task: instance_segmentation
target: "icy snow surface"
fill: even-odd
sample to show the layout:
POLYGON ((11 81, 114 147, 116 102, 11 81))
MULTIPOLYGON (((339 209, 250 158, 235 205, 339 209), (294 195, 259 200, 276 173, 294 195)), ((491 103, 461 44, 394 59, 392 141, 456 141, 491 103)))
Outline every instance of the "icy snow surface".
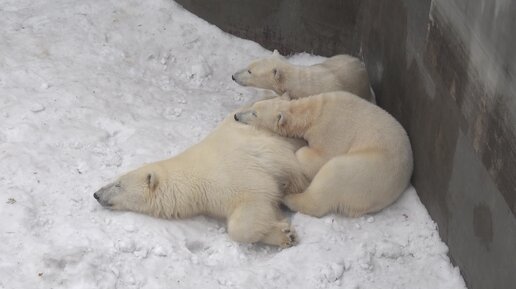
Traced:
MULTIPOLYGON (((228 112, 256 98, 259 91, 237 86, 229 76, 250 60, 270 53, 255 43, 231 36, 189 13, 173 2, 164 0, 132 1, 0 0, 0 288, 123 288, 397 288, 459 289, 466 288, 457 268, 451 265, 447 256, 447 248, 440 240, 434 224, 412 188, 393 206, 376 215, 353 219, 333 215, 318 219, 299 214, 292 214, 292 221, 299 234, 301 244, 285 250, 259 245, 236 244, 229 239, 223 222, 204 217, 182 220, 163 220, 128 212, 114 212, 101 208, 91 195, 94 191, 120 174, 148 162, 164 159, 176 154, 206 136, 228 112)), ((306 63, 321 61, 320 57, 301 54, 293 57, 293 62, 306 63)))

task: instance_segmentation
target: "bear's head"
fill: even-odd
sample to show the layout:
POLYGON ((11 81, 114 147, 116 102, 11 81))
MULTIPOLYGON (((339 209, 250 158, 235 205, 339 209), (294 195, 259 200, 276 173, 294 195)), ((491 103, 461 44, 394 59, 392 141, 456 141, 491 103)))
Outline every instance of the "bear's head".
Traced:
POLYGON ((239 122, 278 133, 283 134, 284 129, 287 122, 287 118, 289 118, 289 101, 278 97, 275 98, 259 101, 253 104, 250 109, 244 111, 238 112, 234 115, 234 119, 239 122))
POLYGON ((94 198, 104 207, 115 210, 126 210, 138 212, 146 214, 154 215, 156 211, 154 207, 156 202, 156 194, 160 185, 159 174, 155 167, 148 165, 125 174, 120 177, 115 181, 103 187, 93 194, 94 198))
POLYGON ((284 68, 289 65, 276 49, 271 56, 253 61, 247 68, 238 71, 232 75, 232 79, 239 84, 243 86, 249 86, 258 88, 274 90, 277 94, 282 94, 281 84, 284 68))

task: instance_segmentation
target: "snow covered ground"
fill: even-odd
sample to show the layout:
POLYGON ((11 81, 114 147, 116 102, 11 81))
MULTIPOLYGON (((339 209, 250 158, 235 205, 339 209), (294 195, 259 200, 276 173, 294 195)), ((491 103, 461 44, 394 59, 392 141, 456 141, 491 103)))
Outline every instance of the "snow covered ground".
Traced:
MULTIPOLYGON (((163 220, 127 212, 113 212, 102 208, 91 196, 94 191, 120 174, 144 163, 166 158, 178 153, 208 134, 229 111, 255 98, 259 92, 238 86, 231 81, 230 74, 252 59, 270 53, 255 43, 226 34, 167 0, 94 0, 84 1, 62 0, 0 0, 0 289, 59 288, 396 288, 460 289, 466 288, 458 270, 451 265, 447 256, 447 247, 440 240, 434 224, 412 188, 393 206, 376 215, 353 219, 333 215, 318 219, 299 214, 292 214, 292 221, 300 236, 300 245, 284 250, 258 245, 239 245, 229 239, 223 222, 203 217, 186 220, 163 220)), ((321 59, 301 53, 292 58, 299 63, 310 63, 321 59)))

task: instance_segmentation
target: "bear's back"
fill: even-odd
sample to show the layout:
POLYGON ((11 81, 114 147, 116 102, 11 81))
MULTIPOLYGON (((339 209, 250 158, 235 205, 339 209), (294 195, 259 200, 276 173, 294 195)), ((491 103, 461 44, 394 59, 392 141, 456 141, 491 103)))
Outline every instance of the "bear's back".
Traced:
MULTIPOLYGON (((360 148, 371 147, 381 147, 391 151, 406 150, 410 146, 406 132, 399 122, 391 115, 381 108, 353 94, 342 91, 337 91, 313 96, 313 101, 319 101, 324 103, 322 110, 321 117, 317 122, 320 127, 316 129, 333 135, 333 139, 340 140, 350 141, 349 145, 360 148)), ((332 141, 325 141, 327 145, 331 145, 332 141)), ((335 143, 335 151, 339 145, 339 143, 335 143)), ((330 138, 330 135, 323 138, 330 138)))
POLYGON ((311 70, 316 74, 320 75, 321 79, 321 83, 324 83, 325 91, 334 91, 341 90, 350 92, 359 96, 370 102, 374 102, 374 98, 370 90, 369 78, 365 66, 361 60, 355 57, 348 55, 337 55, 327 59, 326 61, 320 64, 312 66, 311 70))
POLYGON ((203 140, 186 151, 180 157, 186 158, 185 162, 191 163, 195 171, 210 179, 216 180, 221 187, 230 187, 237 190, 245 188, 250 189, 254 187, 256 191, 267 189, 273 191, 277 186, 277 179, 287 178, 291 171, 298 169, 294 152, 304 144, 302 141, 284 138, 269 132, 236 122, 233 118, 233 114, 229 114, 218 127, 203 140))

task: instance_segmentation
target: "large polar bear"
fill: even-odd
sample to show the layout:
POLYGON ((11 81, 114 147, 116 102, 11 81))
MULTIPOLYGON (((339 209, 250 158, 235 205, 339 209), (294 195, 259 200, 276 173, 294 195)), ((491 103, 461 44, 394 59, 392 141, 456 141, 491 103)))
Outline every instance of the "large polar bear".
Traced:
POLYGON ((408 186, 413 167, 412 151, 408 137, 404 129, 392 116, 382 109, 348 92, 331 92, 291 101, 276 98, 256 102, 250 109, 235 114, 235 120, 272 131, 284 136, 304 138, 309 144, 296 152, 296 156, 305 170, 305 175, 313 180, 304 193, 287 195, 283 202, 292 210, 319 217, 331 212, 339 212, 349 216, 359 216, 363 214, 378 211, 395 201, 408 186))
POLYGON ((245 86, 249 86, 272 90, 279 95, 287 94, 291 99, 295 99, 326 92, 337 91, 348 91, 361 97, 371 102, 375 102, 370 86, 368 75, 364 65, 359 59, 348 55, 336 55, 319 64, 308 66, 301 66, 290 64, 276 49, 271 56, 253 61, 248 67, 239 71, 232 75, 232 79, 239 84, 245 86))
POLYGON ((295 234, 289 223, 281 215, 279 205, 285 188, 291 192, 301 192, 309 185, 295 156, 295 151, 303 145, 302 141, 289 139, 236 122, 231 114, 209 135, 201 142, 170 159, 146 165, 120 177, 114 182, 98 190, 94 196, 102 206, 117 210, 128 210, 165 218, 185 218, 201 214, 227 219, 228 233, 233 240, 248 243, 259 242, 284 247, 292 246, 295 242, 295 234))

